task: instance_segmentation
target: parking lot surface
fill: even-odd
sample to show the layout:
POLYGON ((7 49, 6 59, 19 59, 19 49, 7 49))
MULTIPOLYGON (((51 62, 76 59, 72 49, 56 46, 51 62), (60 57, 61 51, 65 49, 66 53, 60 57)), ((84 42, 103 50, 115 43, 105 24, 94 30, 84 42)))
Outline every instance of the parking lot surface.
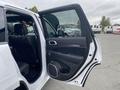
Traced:
POLYGON ((45 86, 44 86, 42 90, 120 90, 120 35, 106 34, 98 34, 100 35, 96 35, 96 38, 97 36, 100 42, 102 47, 102 51, 103 59, 102 64, 93 69, 88 79, 84 88, 70 85, 65 84, 57 81, 51 80, 49 80, 45 86))

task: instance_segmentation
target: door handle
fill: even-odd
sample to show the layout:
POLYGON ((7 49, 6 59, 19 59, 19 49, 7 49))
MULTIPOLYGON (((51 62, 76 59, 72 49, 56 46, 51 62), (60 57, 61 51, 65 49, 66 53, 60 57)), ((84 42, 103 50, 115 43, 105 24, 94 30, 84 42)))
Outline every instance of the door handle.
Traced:
POLYGON ((49 45, 57 45, 57 42, 53 40, 51 40, 50 42, 49 40, 49 45))

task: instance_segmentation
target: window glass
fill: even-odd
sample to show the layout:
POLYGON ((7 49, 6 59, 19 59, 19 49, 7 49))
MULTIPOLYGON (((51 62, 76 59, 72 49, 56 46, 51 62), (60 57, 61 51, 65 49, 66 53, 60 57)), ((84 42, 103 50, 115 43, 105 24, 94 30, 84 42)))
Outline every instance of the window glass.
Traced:
POLYGON ((50 37, 79 37, 81 36, 81 32, 80 21, 78 16, 75 10, 66 10, 68 11, 63 11, 52 13, 51 13, 44 15, 45 26, 46 26, 48 35, 50 37), (48 24, 45 20, 46 20, 49 22, 49 26, 48 24))
POLYGON ((36 35, 36 31, 35 33, 36 29, 36 26, 34 21, 32 17, 28 15, 25 15, 21 13, 22 14, 16 13, 18 12, 7 11, 7 24, 8 34, 11 35, 24 35, 22 36, 31 35, 36 35))
POLYGON ((35 26, 35 22, 34 21, 30 21, 26 24, 27 34, 30 35, 34 35, 35 33, 35 28, 36 30, 35 26))
POLYGON ((47 32, 49 37, 55 37, 56 36, 56 32, 55 31, 53 26, 52 28, 52 25, 47 21, 45 21, 46 29, 47 27, 48 32, 47 32))
POLYGON ((4 16, 4 12, 2 8, 0 8, 0 42, 4 42, 5 40, 5 25, 4 16))

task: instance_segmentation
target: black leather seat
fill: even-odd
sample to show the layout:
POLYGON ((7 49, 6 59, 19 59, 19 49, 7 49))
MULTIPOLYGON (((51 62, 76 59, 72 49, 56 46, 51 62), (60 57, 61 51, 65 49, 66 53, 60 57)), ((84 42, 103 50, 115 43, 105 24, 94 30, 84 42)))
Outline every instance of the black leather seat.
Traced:
POLYGON ((29 64, 22 62, 18 61, 20 62, 17 62, 18 66, 19 66, 20 70, 23 75, 27 75, 29 72, 29 64))
POLYGON ((37 45, 36 39, 34 34, 34 36, 32 35, 27 35, 27 30, 23 29, 24 28, 22 24, 16 24, 14 27, 14 35, 9 36, 10 45, 14 48, 15 48, 16 54, 15 52, 16 56, 16 60, 19 61, 25 62, 31 64, 35 64, 39 61, 37 61, 38 59, 37 58, 36 45, 37 47, 36 43, 37 45))
POLYGON ((14 27, 14 34, 17 35, 21 35, 22 36, 27 34, 28 32, 27 27, 25 25, 21 24, 15 24, 14 27))
POLYGON ((7 24, 8 31, 9 33, 7 34, 12 35, 14 32, 14 25, 12 23, 8 23, 10 24, 7 24))
POLYGON ((8 26, 9 36, 9 44, 11 48, 12 46, 11 50, 14 57, 19 67, 22 74, 25 75, 29 73, 29 64, 23 60, 20 59, 20 55, 18 54, 20 54, 18 50, 18 47, 15 46, 19 46, 20 42, 21 42, 22 34, 20 31, 20 30, 22 27, 22 25, 21 24, 17 24, 17 26, 15 27, 19 28, 18 31, 14 32, 13 28, 14 30, 14 27, 12 27, 8 26), (21 27, 21 28, 20 29, 20 27, 21 27))

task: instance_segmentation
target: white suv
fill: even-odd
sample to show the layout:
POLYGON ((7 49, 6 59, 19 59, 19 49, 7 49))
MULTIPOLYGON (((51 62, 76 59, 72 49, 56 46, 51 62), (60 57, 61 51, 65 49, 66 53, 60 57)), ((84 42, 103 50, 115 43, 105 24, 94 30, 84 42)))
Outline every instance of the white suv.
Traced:
POLYGON ((57 80, 65 82, 65 83, 80 86, 84 86, 86 80, 90 72, 95 66, 100 64, 101 62, 101 51, 100 46, 97 41, 95 36, 93 34, 90 26, 79 4, 75 4, 59 7, 52 9, 40 12, 39 11, 39 15, 27 10, 8 4, 4 3, 0 3, 0 59, 0 89, 3 90, 40 90, 48 80, 50 77, 57 80), (79 35, 72 35, 76 34, 76 30, 78 32, 79 29, 79 35), (64 27, 68 27, 68 28, 66 33, 64 27), (72 34, 69 34, 69 32, 72 33, 72 34), (70 27, 68 26, 71 25, 70 27))

